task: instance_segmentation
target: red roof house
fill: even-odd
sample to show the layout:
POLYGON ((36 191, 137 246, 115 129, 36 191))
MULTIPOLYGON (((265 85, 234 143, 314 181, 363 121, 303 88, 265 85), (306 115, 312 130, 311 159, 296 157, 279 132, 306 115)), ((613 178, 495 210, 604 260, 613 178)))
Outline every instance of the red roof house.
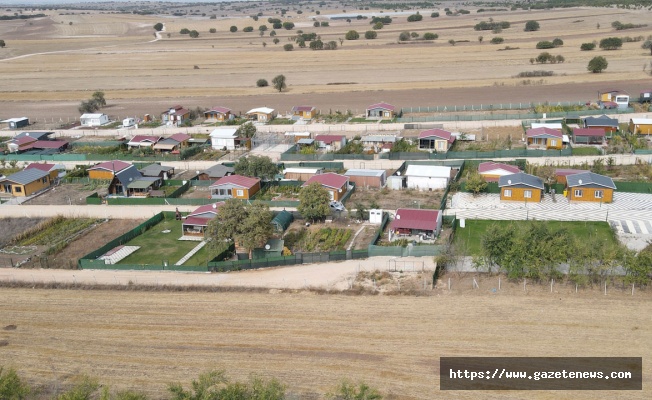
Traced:
POLYGON ((328 149, 326 151, 335 151, 342 148, 346 145, 346 137, 343 135, 316 135, 314 140, 318 143, 319 147, 328 149))
POLYGON ((261 188, 260 179, 239 175, 229 175, 221 178, 209 186, 211 193, 211 198, 218 199, 234 198, 245 199, 251 199, 261 188))
POLYGON ((219 121, 223 121, 227 120, 232 119, 233 115, 232 114, 232 110, 226 107, 217 106, 205 112, 204 111, 204 116, 207 120, 211 120, 211 119, 219 121))
POLYGON ((500 176, 508 175, 516 173, 521 172, 517 166, 507 164, 491 162, 484 162, 479 164, 478 169, 479 174, 483 176, 487 182, 497 182, 500 176))
POLYGON ((313 183, 318 183, 328 191, 331 197, 331 200, 340 201, 347 191, 349 184, 349 179, 347 176, 334 173, 327 173, 323 174, 313 175, 301 187, 305 187, 313 183))
POLYGON ((387 103, 381 102, 368 106, 366 110, 366 118, 394 118, 396 115, 395 106, 387 103))
POLYGON ((603 144, 605 140, 605 130, 600 128, 573 128, 573 142, 577 144, 603 144))
POLYGON ((315 117, 316 115, 316 108, 313 106, 294 106, 292 109, 293 116, 295 117, 307 119, 311 119, 315 117))
POLYGON ((391 223, 389 228, 390 234, 390 241, 398 235, 424 235, 433 238, 441 231, 442 221, 442 213, 437 210, 398 208, 395 217, 391 223))
POLYGON ((456 139, 456 138, 451 132, 440 129, 431 129, 420 132, 419 137, 419 150, 434 150, 438 152, 447 152, 452 146, 456 139))
POLYGON ((541 127, 537 128, 532 128, 527 130, 526 133, 527 142, 528 146, 543 147, 546 149, 556 149, 560 150, 562 147, 563 135, 561 131, 545 127, 541 127))
POLYGON ((113 179, 114 175, 132 166, 132 164, 122 161, 118 160, 109 161, 100 163, 88 169, 89 177, 91 179, 113 179))
POLYGON ((225 202, 218 202, 211 204, 203 205, 195 210, 186 217, 182 224, 182 231, 184 236, 192 236, 203 237, 207 226, 210 220, 212 220, 217 214, 219 209, 225 202))

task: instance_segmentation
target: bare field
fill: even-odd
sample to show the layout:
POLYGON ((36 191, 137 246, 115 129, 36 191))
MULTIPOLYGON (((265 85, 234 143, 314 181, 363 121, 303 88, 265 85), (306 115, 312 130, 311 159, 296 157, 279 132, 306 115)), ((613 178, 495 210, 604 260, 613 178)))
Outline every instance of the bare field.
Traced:
MULTIPOLYGON (((268 30, 261 38, 258 33, 259 25, 268 25, 265 15, 258 21, 239 15, 212 20, 207 17, 177 18, 117 14, 57 15, 31 21, 12 21, 0 28, 8 46, 0 51, 0 104, 10 113, 30 113, 29 104, 36 104, 42 116, 48 107, 58 108, 56 116, 76 115, 78 102, 88 96, 88 91, 102 89, 113 108, 109 113, 127 110, 140 114, 156 112, 182 100, 186 106, 210 107, 218 104, 245 111, 255 106, 266 105, 284 111, 297 104, 311 103, 323 108, 363 110, 366 105, 378 101, 388 101, 400 106, 511 101, 571 100, 594 99, 596 91, 607 86, 636 92, 647 76, 641 66, 648 62, 649 53, 640 47, 640 42, 626 43, 617 51, 579 51, 580 44, 610 36, 636 36, 649 34, 645 27, 616 32, 610 25, 614 21, 652 24, 652 11, 604 8, 573 8, 551 10, 477 13, 456 17, 430 18, 425 9, 423 22, 407 23, 405 15, 395 17, 393 22, 379 30, 376 40, 340 41, 351 28, 363 34, 370 29, 369 20, 329 20, 330 27, 313 28, 310 13, 290 16, 296 25, 294 30, 276 29, 279 44, 274 44, 268 30), (340 49, 328 52, 297 48, 292 52, 283 51, 282 46, 290 42, 299 29, 318 33, 323 41, 336 41, 340 49), (566 59, 562 64, 532 65, 529 60, 541 53, 534 47, 538 40, 551 40, 556 37, 563 39, 564 46, 549 51, 566 59), (553 70, 557 75, 544 78, 542 86, 524 86, 517 73, 537 69, 553 70), (287 76, 287 93, 278 94, 271 88, 255 88, 255 81, 260 78, 270 79, 281 72, 287 76), (429 42, 397 44, 398 33, 407 30, 422 35, 427 32, 439 33, 439 39, 429 42), (490 19, 509 22, 513 25, 499 34, 473 30, 474 24, 490 19), (586 72, 588 59, 602 54, 609 60, 609 68, 601 75, 586 72), (530 19, 538 20, 542 26, 539 32, 523 32, 523 24, 530 19), (160 40, 154 41, 153 24, 160 21, 166 25, 160 40), (201 35, 195 40, 179 34, 181 28, 196 29, 201 35), (506 40, 501 46, 488 43, 493 36, 501 36, 506 40), (241 32, 245 26, 254 26, 254 33, 241 32), (227 32, 229 25, 237 25, 238 33, 227 32), (519 49, 498 52, 504 45, 519 49), (332 96, 338 93, 352 94, 345 96, 332 96), (458 41, 454 47, 448 40, 458 41)), ((327 20, 325 9, 319 20, 327 20)))
MULTIPOLYGON (((34 383, 48 389, 81 373, 92 375, 114 388, 131 388, 144 391, 156 398, 164 398, 167 383, 179 381, 186 384, 200 373, 213 368, 226 369, 232 379, 246 379, 251 372, 266 377, 273 376, 288 384, 290 391, 304 398, 320 398, 310 393, 324 393, 345 377, 366 382, 397 399, 429 399, 442 397, 438 386, 439 356, 645 356, 652 351, 652 333, 648 323, 649 298, 560 296, 531 293, 527 295, 492 294, 424 297, 318 295, 306 292, 274 294, 248 293, 179 293, 112 291, 4 289, 0 293, 0 317, 3 325, 16 324, 16 330, 0 332, 0 339, 9 342, 2 350, 2 364, 14 366, 34 383)), ((527 398, 620 399, 650 398, 650 365, 644 364, 644 390, 640 392, 515 392, 457 392, 446 395, 462 399, 488 398, 513 399, 527 398)))

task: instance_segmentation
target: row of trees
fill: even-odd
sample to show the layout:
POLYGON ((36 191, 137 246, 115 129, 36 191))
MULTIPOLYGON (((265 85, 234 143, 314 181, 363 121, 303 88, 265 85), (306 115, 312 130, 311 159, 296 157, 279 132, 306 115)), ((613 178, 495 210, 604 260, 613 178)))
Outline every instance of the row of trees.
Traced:
MULTIPOLYGON (((191 381, 191 388, 185 388, 181 383, 170 383, 167 388, 170 400, 282 400, 287 398, 287 386, 274 378, 266 379, 253 375, 245 382, 233 381, 228 378, 224 370, 215 370, 200 375, 198 379, 191 381)), ((101 385, 97 379, 84 375, 77 378, 75 384, 69 389, 61 393, 54 393, 49 398, 59 400, 148 400, 148 395, 132 390, 115 391, 106 385, 101 385)), ((0 399, 7 400, 20 400, 43 399, 48 397, 33 388, 12 369, 5 369, 0 366, 0 399)), ((363 382, 355 383, 348 380, 344 380, 326 394, 326 398, 333 400, 381 400, 382 396, 378 391, 363 382)))

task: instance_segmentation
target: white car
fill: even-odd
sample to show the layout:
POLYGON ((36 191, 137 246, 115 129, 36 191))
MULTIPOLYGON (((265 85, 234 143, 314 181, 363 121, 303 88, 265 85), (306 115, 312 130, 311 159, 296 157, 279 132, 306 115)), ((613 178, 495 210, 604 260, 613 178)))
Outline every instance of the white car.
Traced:
POLYGON ((345 209, 342 203, 337 201, 331 201, 330 203, 330 207, 332 210, 339 211, 344 211, 345 209))

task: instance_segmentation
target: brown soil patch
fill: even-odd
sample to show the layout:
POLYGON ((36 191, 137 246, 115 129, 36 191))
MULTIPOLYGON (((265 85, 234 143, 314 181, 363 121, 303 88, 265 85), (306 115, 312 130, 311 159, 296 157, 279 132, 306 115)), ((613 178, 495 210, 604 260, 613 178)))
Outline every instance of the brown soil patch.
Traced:
POLYGON ((357 203, 362 203, 368 210, 372 202, 376 202, 381 209, 390 210, 395 210, 402 207, 407 208, 419 208, 439 209, 441 200, 443 195, 443 190, 428 191, 406 190, 391 190, 386 188, 384 189, 364 189, 356 190, 347 201, 347 208, 355 208, 357 203))
POLYGON ((41 222, 45 220, 45 218, 4 218, 0 220, 0 248, 5 246, 14 236, 33 227, 37 225, 41 222))
POLYGON ((86 205, 86 197, 96 192, 98 189, 86 189, 85 185, 77 184, 63 184, 56 186, 25 203, 29 205, 86 205))

